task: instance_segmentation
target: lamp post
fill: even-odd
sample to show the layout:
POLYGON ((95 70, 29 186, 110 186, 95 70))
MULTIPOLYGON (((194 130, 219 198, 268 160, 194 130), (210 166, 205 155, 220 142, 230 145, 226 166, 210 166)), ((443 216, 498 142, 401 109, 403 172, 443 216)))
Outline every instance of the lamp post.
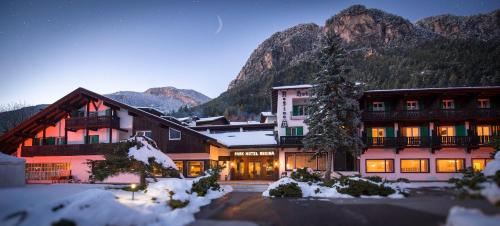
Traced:
POLYGON ((131 184, 131 187, 130 185, 132 192, 132 200, 134 200, 134 194, 136 186, 136 184, 131 184))

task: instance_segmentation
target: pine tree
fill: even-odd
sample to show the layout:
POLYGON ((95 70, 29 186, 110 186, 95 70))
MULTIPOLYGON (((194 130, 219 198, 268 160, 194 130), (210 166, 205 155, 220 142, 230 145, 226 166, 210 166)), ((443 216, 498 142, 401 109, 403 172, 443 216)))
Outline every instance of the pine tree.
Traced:
POLYGON ((316 76, 311 91, 311 95, 310 104, 308 109, 309 115, 305 122, 309 127, 309 131, 306 135, 303 141, 306 150, 314 150, 318 156, 327 153, 327 170, 325 174, 325 179, 330 179, 333 166, 333 160, 336 153, 340 151, 349 151, 357 154, 361 149, 363 144, 358 134, 358 130, 361 122, 359 104, 358 100, 362 94, 362 90, 360 86, 351 81, 346 77, 347 67, 345 67, 344 52, 340 45, 340 39, 334 34, 324 36, 322 41, 320 62, 323 67, 316 76))

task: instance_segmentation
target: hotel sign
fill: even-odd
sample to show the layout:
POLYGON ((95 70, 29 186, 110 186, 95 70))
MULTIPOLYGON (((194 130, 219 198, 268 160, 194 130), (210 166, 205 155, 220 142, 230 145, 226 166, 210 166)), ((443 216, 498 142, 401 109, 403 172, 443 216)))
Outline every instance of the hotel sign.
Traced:
POLYGON ((275 152, 273 151, 253 151, 243 152, 239 151, 241 152, 234 152, 234 156, 274 156, 275 154, 275 152))

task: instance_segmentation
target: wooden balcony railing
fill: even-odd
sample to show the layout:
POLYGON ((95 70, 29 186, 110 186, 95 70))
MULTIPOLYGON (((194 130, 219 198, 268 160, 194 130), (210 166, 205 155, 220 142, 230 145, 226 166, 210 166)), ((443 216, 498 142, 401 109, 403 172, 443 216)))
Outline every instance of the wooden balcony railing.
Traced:
POLYGON ((88 155, 99 155, 105 153, 103 152, 111 150, 117 146, 117 144, 70 144, 68 145, 53 145, 31 146, 26 146, 22 147, 21 152, 21 157, 46 156, 65 156, 88 155))
POLYGON ((380 147, 393 148, 416 147, 422 147, 437 148, 449 146, 469 147, 473 147, 484 146, 490 145, 493 138, 492 136, 430 136, 426 137, 364 137, 363 140, 366 147, 380 147))
POLYGON ((66 128, 69 129, 96 128, 114 128, 116 129, 120 127, 120 118, 116 116, 92 116, 88 117, 75 117, 67 118, 65 122, 66 128))
POLYGON ((287 146, 301 146, 302 144, 302 140, 304 136, 281 136, 280 139, 280 145, 287 146))
POLYGON ((446 119, 447 120, 455 120, 478 119, 496 119, 500 118, 500 109, 432 109, 428 110, 415 110, 393 111, 364 111, 362 114, 363 121, 368 122, 376 122, 401 121, 399 120, 408 121, 417 121, 440 120, 446 119))

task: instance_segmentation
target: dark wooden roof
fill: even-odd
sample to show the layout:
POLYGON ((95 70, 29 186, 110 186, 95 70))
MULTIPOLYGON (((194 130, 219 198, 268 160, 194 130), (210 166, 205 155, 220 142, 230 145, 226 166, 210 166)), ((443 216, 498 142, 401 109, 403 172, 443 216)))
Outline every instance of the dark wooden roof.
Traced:
POLYGON ((184 126, 162 118, 155 115, 109 98, 80 87, 63 97, 12 129, 0 136, 0 147, 2 152, 10 154, 16 151, 19 144, 25 139, 34 137, 37 133, 45 127, 53 125, 63 118, 74 109, 77 109, 83 106, 90 100, 103 100, 105 106, 118 110, 121 108, 126 109, 130 115, 135 117, 139 116, 147 118, 154 121, 163 126, 170 127, 202 137, 209 142, 216 145, 218 144, 214 139, 189 128, 184 126))

